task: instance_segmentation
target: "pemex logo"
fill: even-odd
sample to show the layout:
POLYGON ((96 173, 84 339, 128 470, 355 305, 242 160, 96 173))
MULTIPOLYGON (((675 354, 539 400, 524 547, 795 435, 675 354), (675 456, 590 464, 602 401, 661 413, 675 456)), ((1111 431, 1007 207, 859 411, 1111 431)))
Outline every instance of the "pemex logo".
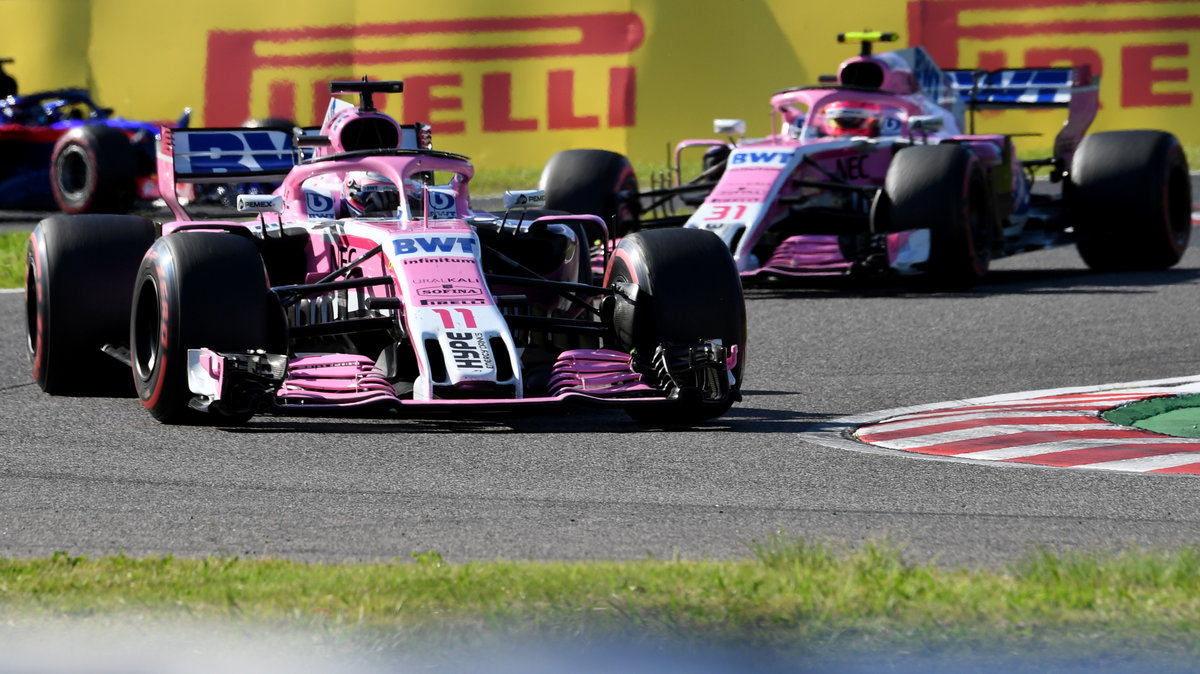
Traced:
POLYGON ((320 122, 329 99, 328 82, 333 79, 403 79, 406 91, 402 97, 376 98, 376 104, 405 123, 428 122, 439 135, 481 132, 531 132, 566 129, 580 130, 631 127, 636 121, 636 71, 628 58, 645 40, 645 25, 635 12, 608 12, 529 17, 492 17, 256 30, 212 30, 207 41, 204 121, 209 126, 236 125, 254 116, 285 117, 303 124, 320 122))

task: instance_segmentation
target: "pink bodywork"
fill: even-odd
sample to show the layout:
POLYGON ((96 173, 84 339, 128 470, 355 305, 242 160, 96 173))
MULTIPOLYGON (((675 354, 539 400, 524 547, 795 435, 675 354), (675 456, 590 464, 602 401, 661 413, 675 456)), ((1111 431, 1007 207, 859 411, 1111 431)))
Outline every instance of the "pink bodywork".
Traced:
MULTIPOLYGON (((183 208, 173 188, 163 195, 178 219, 162 226, 164 236, 185 227, 192 229, 243 227, 269 232, 278 227, 308 231, 306 283, 313 283, 379 245, 384 250, 362 262, 359 268, 366 277, 391 277, 393 283, 362 288, 369 297, 405 298, 404 327, 417 346, 420 376, 432 379, 422 340, 414 338, 471 329, 490 330, 504 343, 510 363, 520 360, 491 288, 485 283, 479 260, 479 241, 471 224, 467 187, 474 170, 465 159, 438 153, 386 152, 380 154, 301 163, 293 167, 275 194, 283 198, 282 212, 264 212, 257 221, 194 221, 183 208), (307 211, 305 188, 315 185, 340 185, 349 172, 375 172, 396 185, 404 185, 419 174, 434 172, 454 175, 447 186, 455 198, 453 217, 430 218, 428 211, 405 218, 314 220, 307 211), (452 278, 456 295, 429 304, 415 301, 433 279, 452 278), (401 254, 419 243, 442 247, 447 253, 405 256, 401 254)), ((516 366, 515 398, 480 397, 436 398, 429 394, 402 399, 369 356, 344 353, 299 354, 287 362, 285 379, 273 401, 278 408, 312 409, 418 405, 503 405, 558 402, 573 399, 624 405, 662 400, 662 393, 643 382, 628 353, 600 349, 563 351, 554 363, 548 397, 524 397, 520 391, 520 366, 516 366)), ((222 357, 209 349, 199 349, 199 365, 189 375, 205 380, 192 388, 220 394, 226 379, 222 357)), ((175 185, 172 135, 166 133, 158 159, 161 185, 175 185)), ((580 220, 604 228, 604 222, 593 216, 553 216, 553 221, 580 220)))
MULTIPOLYGON (((1012 164, 1012 193, 1027 204, 1028 187, 1009 138, 1002 135, 966 135, 962 104, 945 74, 930 63, 923 51, 912 54, 923 68, 919 75, 936 80, 920 86, 911 63, 895 53, 854 57, 841 63, 839 74, 867 62, 878 65, 884 77, 877 89, 802 88, 777 92, 770 101, 776 132, 760 140, 739 142, 692 138, 676 144, 675 165, 680 166, 684 151, 724 146, 731 150, 721 179, 685 225, 715 232, 731 247, 741 275, 821 276, 847 274, 862 258, 849 259, 841 249, 836 234, 800 234, 786 237, 774 247, 769 259, 758 259, 752 252, 768 229, 788 215, 792 203, 821 206, 860 196, 847 191, 832 196, 826 188, 803 184, 807 181, 826 182, 833 177, 847 185, 869 188, 882 188, 899 138, 968 145, 986 168, 996 168, 1007 160, 1012 164), (829 104, 844 101, 873 105, 885 111, 883 128, 878 137, 825 136, 822 131, 823 112, 829 104), (910 130, 909 119, 918 116, 940 117, 942 129, 926 134, 910 130)), ((1089 71, 1084 66, 1072 72, 1073 86, 1078 88, 1071 99, 1068 120, 1056 138, 1055 153, 1067 166, 1099 104, 1089 71)), ((888 265, 901 273, 928 248, 926 230, 911 230, 884 234, 883 243, 888 265)))

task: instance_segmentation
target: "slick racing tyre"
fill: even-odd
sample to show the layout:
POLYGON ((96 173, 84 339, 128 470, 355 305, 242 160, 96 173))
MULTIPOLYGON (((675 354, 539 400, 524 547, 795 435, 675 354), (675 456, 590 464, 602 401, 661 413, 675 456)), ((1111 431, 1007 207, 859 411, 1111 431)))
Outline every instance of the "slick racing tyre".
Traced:
POLYGON ((67 213, 127 213, 132 207, 136 196, 137 152, 124 132, 118 129, 101 125, 91 124, 74 128, 59 138, 53 149, 51 157, 51 183, 55 200, 61 210, 67 213))
POLYGON ((1091 134, 1082 141, 1073 158, 1070 175, 1064 193, 1074 229, 1079 236, 1077 248, 1086 264, 1094 270, 1152 270, 1169 268, 1179 261, 1187 248, 1191 232, 1191 187, 1186 160, 1179 142, 1173 135, 1161 131, 1135 130, 1091 134))
POLYGON ((213 417, 189 408, 192 396, 187 379, 187 350, 204 346, 218 352, 243 352, 254 349, 271 350, 270 312, 279 310, 270 293, 262 259, 251 239, 228 233, 181 232, 160 238, 147 252, 137 272, 130 329, 131 354, 135 385, 143 404, 157 420, 167 424, 245 420, 213 417))
POLYGON ((727 350, 736 347, 736 363, 732 371, 734 380, 726 399, 717 401, 683 400, 668 404, 630 406, 627 412, 637 420, 655 423, 691 423, 719 417, 730 408, 740 389, 746 353, 746 316, 741 281, 729 249, 720 238, 704 230, 672 228, 636 232, 623 238, 612 254, 603 284, 618 291, 612 319, 617 348, 631 352, 644 363, 662 343, 694 344, 704 340, 720 340, 727 350))
MULTIPOLYGON (((620 154, 602 150, 578 149, 560 151, 550 158, 543 170, 539 185, 546 195, 545 208, 576 214, 589 214, 598 216, 607 223, 610 239, 616 239, 635 228, 641 211, 635 172, 628 159, 620 154)), ((588 231, 589 241, 600 239, 599 231, 588 231)))
POLYGON ((131 296, 139 261, 155 239, 154 223, 142 217, 101 215, 57 216, 41 221, 30 236, 26 258, 25 289, 27 347, 35 382, 48 394, 132 395, 129 368, 101 350, 107 345, 122 346, 127 343, 131 296))
POLYGON ((988 271, 994 226, 994 213, 983 169, 975 155, 965 148, 952 144, 914 146, 898 151, 884 179, 890 231, 926 228, 930 229, 930 252, 925 283, 933 289, 965 290, 979 283, 988 271))

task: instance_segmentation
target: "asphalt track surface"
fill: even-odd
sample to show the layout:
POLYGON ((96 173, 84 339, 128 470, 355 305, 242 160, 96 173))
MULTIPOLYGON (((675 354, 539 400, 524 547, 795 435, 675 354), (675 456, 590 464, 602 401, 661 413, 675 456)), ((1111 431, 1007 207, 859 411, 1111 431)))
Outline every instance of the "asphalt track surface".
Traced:
POLYGON ((643 427, 617 411, 570 408, 534 414, 365 421, 267 418, 236 428, 163 427, 131 398, 50 398, 30 382, 24 348, 22 295, 0 293, 0 557, 46 556, 52 553, 274 556, 317 561, 408 559, 412 553, 436 550, 450 561, 512 559, 732 558, 752 555, 751 545, 777 532, 851 543, 884 539, 903 545, 914 559, 990 567, 1016 560, 1033 548, 1089 550, 1134 544, 1168 547, 1200 544, 1200 481, 1194 477, 952 463, 859 452, 806 442, 800 434, 819 432, 837 418, 874 411, 1010 392, 1173 377, 1200 373, 1199 250, 1191 249, 1177 268, 1161 273, 1098 274, 1087 271, 1072 247, 999 260, 987 282, 967 294, 927 294, 889 286, 767 287, 748 291, 749 340, 746 400, 716 423, 679 431, 643 427))

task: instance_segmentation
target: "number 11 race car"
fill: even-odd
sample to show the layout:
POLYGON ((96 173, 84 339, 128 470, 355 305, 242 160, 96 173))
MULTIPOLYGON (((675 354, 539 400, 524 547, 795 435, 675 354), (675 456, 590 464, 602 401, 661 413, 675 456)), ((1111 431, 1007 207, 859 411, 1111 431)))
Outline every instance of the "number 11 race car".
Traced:
POLYGON ((503 215, 470 210, 467 188, 474 169, 464 156, 431 149, 428 126, 402 125, 374 108, 373 95, 401 92, 401 83, 333 82, 331 92, 359 94, 358 106, 334 98, 320 130, 230 129, 163 130, 158 151, 158 184, 177 220, 157 225, 139 216, 54 216, 39 223, 28 245, 26 281, 27 330, 34 380, 50 395, 127 390, 131 379, 148 412, 164 423, 240 422, 257 413, 362 414, 575 402, 622 407, 636 419, 656 423, 695 422, 720 416, 739 398, 745 361, 745 310, 739 277, 728 247, 711 232, 675 228, 637 233, 604 247, 603 278, 594 278, 584 232, 606 232, 600 218, 539 210, 540 191, 508 192, 503 215), (193 221, 175 196, 175 183, 229 182, 283 180, 273 195, 238 195, 239 210, 258 215, 252 221, 193 221))
POLYGON ((837 76, 821 77, 821 85, 777 91, 770 100, 776 133, 759 140, 740 139, 746 128, 741 120, 715 120, 715 132, 728 135, 728 140, 685 140, 676 146, 670 183, 639 194, 632 168, 623 156, 599 150, 567 150, 552 157, 541 176, 548 207, 602 216, 619 232, 673 225, 716 232, 732 251, 743 278, 875 274, 919 276, 935 287, 961 290, 984 278, 991 260, 1032 250, 1074 243, 1088 266, 1097 270, 1162 269, 1178 263, 1189 242, 1191 201, 1188 168, 1179 141, 1168 132, 1145 130, 1085 134, 1098 109, 1098 81, 1086 66, 992 71, 941 71, 921 46, 873 54, 872 43, 894 41, 895 33, 848 33, 838 40, 861 42, 860 54, 841 63, 837 76), (1065 108, 1068 118, 1054 140, 1052 157, 1027 160, 1018 158, 1011 135, 975 133, 975 114, 981 110, 1065 108), (685 184, 678 167, 684 150, 704 149, 702 174, 685 184), (1037 185, 1059 189, 1034 189, 1037 171, 1047 170, 1049 181, 1037 185), (681 201, 695 209, 673 209, 681 201))

